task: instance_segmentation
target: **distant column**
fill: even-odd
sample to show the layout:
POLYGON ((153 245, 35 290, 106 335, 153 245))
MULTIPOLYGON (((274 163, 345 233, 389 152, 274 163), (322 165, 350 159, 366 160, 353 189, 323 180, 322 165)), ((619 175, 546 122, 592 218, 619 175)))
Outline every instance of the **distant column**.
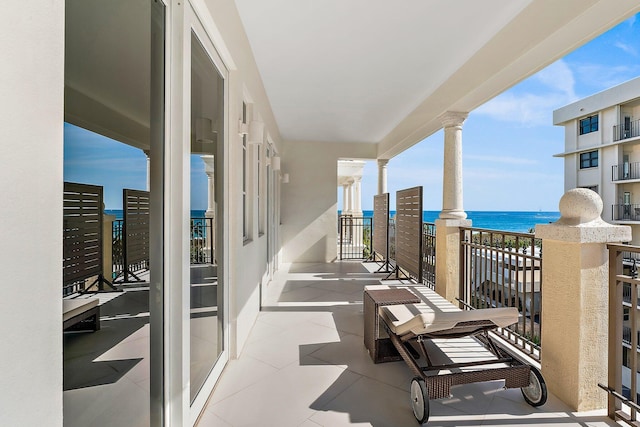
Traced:
POLYGON ((462 155, 462 125, 469 114, 465 112, 446 112, 439 117, 444 127, 444 157, 443 180, 443 203, 442 210, 439 216, 442 219, 465 219, 468 215, 464 212, 463 205, 462 155))
POLYGON ((347 194, 347 204, 346 202, 347 208, 347 214, 351 214, 353 209, 353 180, 348 181, 347 194))
POLYGON ((353 205, 354 216, 361 216, 362 214, 361 205, 362 207, 361 200, 361 183, 362 177, 355 177, 354 180, 354 207, 353 205))
POLYGON ((377 159, 378 167, 378 196, 387 192, 387 165, 390 159, 377 159))
POLYGON ((150 150, 143 150, 143 151, 146 156, 146 190, 150 192, 150 150))
POLYGON ((343 189, 342 206, 343 207, 342 212, 342 214, 346 214, 348 208, 347 204, 348 194, 348 184, 344 184, 342 185, 343 189))
POLYGON ((215 201, 215 159, 213 155, 202 155, 201 157, 205 165, 205 170, 208 180, 208 196, 207 209, 205 212, 206 223, 205 252, 209 252, 209 257, 211 263, 215 263, 215 239, 216 219, 215 210, 216 212, 215 201))
POLYGON ((215 160, 213 155, 202 155, 201 157, 205 165, 205 172, 208 178, 208 198, 207 209, 205 215, 208 218, 213 218, 215 215, 215 160))

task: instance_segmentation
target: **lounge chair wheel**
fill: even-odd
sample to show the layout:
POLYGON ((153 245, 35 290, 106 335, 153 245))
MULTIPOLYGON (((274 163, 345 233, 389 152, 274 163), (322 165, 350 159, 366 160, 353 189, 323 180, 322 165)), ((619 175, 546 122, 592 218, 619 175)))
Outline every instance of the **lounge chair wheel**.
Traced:
POLYGON ((521 388, 522 395, 527 403, 534 407, 542 406, 547 400, 547 389, 546 384, 539 370, 535 367, 531 367, 530 372, 530 382, 529 386, 521 388))
POLYGON ((416 419, 420 424, 424 424, 429 419, 429 395, 424 380, 419 377, 414 377, 411 382, 411 402, 414 415, 416 419))

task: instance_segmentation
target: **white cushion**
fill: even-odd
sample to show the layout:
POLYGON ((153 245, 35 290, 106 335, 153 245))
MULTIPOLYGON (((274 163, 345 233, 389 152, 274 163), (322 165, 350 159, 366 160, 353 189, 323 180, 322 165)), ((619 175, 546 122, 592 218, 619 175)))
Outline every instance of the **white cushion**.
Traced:
POLYGON ((427 304, 421 303, 420 304, 390 305, 380 307, 380 314, 394 334, 402 336, 410 332, 416 335, 445 331, 453 328, 461 322, 489 320, 499 327, 505 327, 518 322, 518 310, 514 307, 493 308, 464 311, 458 309, 454 311, 445 311, 435 310, 427 304))
POLYGON ((95 298, 85 299, 80 299, 77 298, 73 299, 63 299, 63 322, 91 309, 97 306, 99 302, 99 300, 95 298))

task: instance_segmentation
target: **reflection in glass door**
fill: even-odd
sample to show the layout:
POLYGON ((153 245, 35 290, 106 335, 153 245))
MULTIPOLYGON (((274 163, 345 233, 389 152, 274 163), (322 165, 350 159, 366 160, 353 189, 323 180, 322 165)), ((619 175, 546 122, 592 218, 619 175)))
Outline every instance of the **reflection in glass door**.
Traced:
POLYGON ((223 288, 219 271, 220 262, 216 235, 222 216, 222 201, 216 191, 216 187, 221 188, 224 142, 224 80, 200 41, 192 33, 191 42, 191 154, 190 158, 191 176, 191 215, 189 232, 190 252, 190 279, 189 285, 190 305, 190 397, 192 403, 209 375, 223 350, 223 288))

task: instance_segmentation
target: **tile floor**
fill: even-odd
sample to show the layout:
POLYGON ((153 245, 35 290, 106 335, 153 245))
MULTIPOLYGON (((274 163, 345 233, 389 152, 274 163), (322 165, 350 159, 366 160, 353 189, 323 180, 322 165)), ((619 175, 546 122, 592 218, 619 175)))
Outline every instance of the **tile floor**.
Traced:
MULTIPOLYGON (((283 266, 263 295, 264 307, 239 358, 229 362, 199 422, 198 427, 221 426, 298 426, 303 427, 361 425, 366 426, 417 426, 409 402, 409 383, 412 376, 404 362, 373 364, 363 344, 362 294, 364 285, 377 284, 382 275, 370 274, 375 265, 353 262, 326 264, 297 264, 283 266)), ((604 416, 604 412, 573 413, 552 395, 541 408, 532 408, 523 401, 519 390, 503 390, 500 381, 454 387, 452 398, 431 402, 430 426, 519 426, 523 425, 572 426, 599 426, 618 425, 604 416)))

